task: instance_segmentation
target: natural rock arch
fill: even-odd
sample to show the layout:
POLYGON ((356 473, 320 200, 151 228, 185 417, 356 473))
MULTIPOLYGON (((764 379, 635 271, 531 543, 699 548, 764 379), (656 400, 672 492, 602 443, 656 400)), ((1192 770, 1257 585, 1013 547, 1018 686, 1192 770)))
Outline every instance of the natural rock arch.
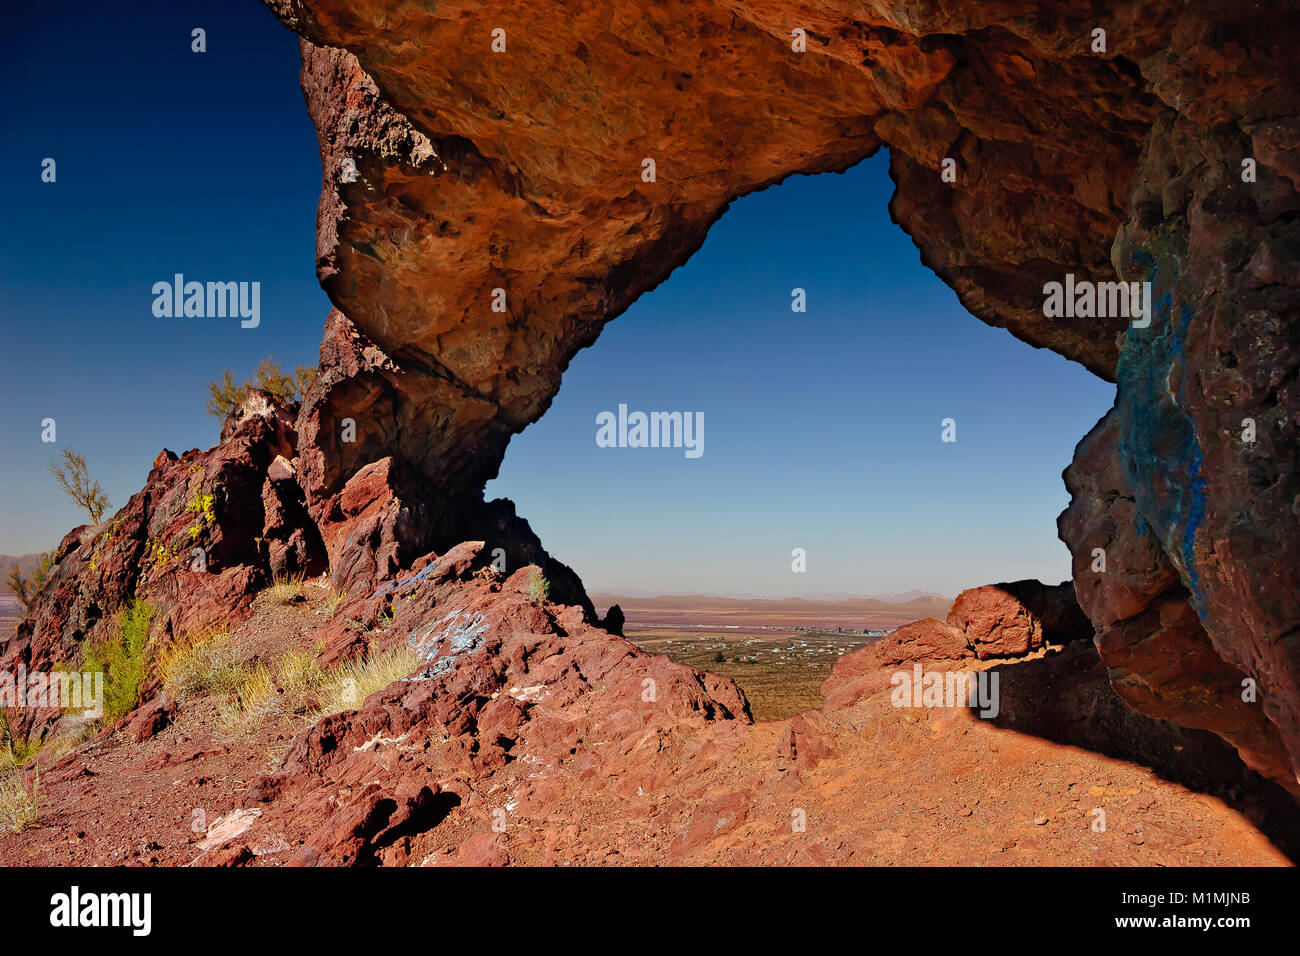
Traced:
POLYGON ((324 178, 318 221, 318 273, 332 302, 319 377, 299 418, 303 483, 337 575, 372 579, 374 564, 357 558, 356 521, 343 503, 351 481, 386 482, 405 507, 380 535, 401 561, 512 515, 481 512, 481 488, 496 472, 510 437, 545 412, 574 353, 694 252, 732 199, 793 174, 844 169, 888 144, 897 189, 890 212, 972 313, 1033 345, 1053 349, 1119 385, 1115 409, 1084 439, 1065 478, 1074 498, 1059 527, 1075 558, 1075 587, 1120 696, 1145 713, 1221 733, 1259 770, 1300 792, 1300 481, 1296 467, 1300 353, 1296 73, 1288 46, 1297 14, 1282 2, 1242 10, 1215 3, 1126 3, 1093 10, 1040 2, 888 4, 691 2, 557 9, 550 3, 383 3, 360 0, 266 0, 302 38, 302 85, 319 134, 324 178), (1151 281, 1156 305, 1149 328, 1128 328, 1127 318, 1044 318, 1043 286, 1071 274, 1091 281, 1151 281), (357 422, 357 441, 340 440, 343 419, 357 422), (955 184, 940 177, 944 158, 955 159, 955 184), (506 311, 493 311, 494 289, 505 289, 506 311), (642 178, 643 159, 655 159, 655 181, 642 178), (794 50, 793 30, 806 31, 806 51, 794 50), (1254 421, 1254 441, 1242 441, 1244 418, 1254 421))

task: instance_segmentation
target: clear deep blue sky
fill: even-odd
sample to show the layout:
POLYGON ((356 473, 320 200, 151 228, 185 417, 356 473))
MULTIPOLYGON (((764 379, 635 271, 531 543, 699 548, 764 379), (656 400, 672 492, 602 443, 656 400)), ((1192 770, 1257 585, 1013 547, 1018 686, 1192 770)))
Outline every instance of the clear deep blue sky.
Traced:
MULTIPOLYGON (((845 174, 798 178, 736 202, 691 261, 635 305, 572 363, 551 411, 514 440, 488 494, 512 497, 553 554, 575 567, 592 589, 791 595, 884 593, 919 588, 953 594, 962 587, 1025 576, 1055 582, 1068 576, 1069 556, 1055 537, 1054 519, 1068 500, 1059 476, 1078 439, 1109 407, 1115 390, 1080 367, 984 325, 966 313, 888 216, 887 155, 883 152, 845 174), (704 412, 705 455, 688 461, 679 450, 597 448, 595 415, 623 403, 633 409, 704 412), (807 549, 808 573, 791 573, 790 551, 807 549), (793 287, 807 289, 808 312, 790 312, 793 287), (940 442, 940 421, 957 419, 957 443, 940 442)), ((84 453, 117 507, 139 488, 158 450, 211 446, 220 426, 203 411, 207 382, 227 366, 244 375, 269 353, 288 367, 314 360, 328 303, 314 277, 314 217, 320 174, 314 134, 298 89, 296 40, 257 1, 53 5, 16 7, 0 40, 9 89, 0 101, 5 227, 0 233, 0 320, 3 324, 3 414, 0 418, 0 553, 47 549, 83 517, 56 492, 44 466, 66 444, 84 453), (150 287, 177 271, 197 279, 261 281, 262 325, 246 331, 231 319, 156 319, 150 287), (59 445, 41 444, 40 421, 57 420, 59 445), (209 52, 190 53, 190 30, 205 27, 209 52), (57 159, 57 183, 40 182, 41 159, 57 159)))

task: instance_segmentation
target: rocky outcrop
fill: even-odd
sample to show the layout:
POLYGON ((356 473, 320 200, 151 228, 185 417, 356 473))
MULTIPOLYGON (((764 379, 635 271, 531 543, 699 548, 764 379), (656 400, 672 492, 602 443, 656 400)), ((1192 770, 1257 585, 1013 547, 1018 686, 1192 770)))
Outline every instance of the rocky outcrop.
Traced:
MULTIPOLYGON (((326 291, 367 342, 364 362, 339 364, 347 372, 320 401, 323 426, 351 416, 364 434, 329 458, 334 483, 388 452, 398 453, 452 500, 494 476, 509 438, 546 411, 572 354, 595 341, 601 327, 693 253, 732 198, 797 173, 843 170, 888 144, 901 188, 892 210, 974 312, 1035 344, 1051 346, 1109 377, 1122 322, 1045 319, 1040 286, 1063 271, 1108 272, 1109 248, 1121 219, 1142 135, 1158 105, 1119 57, 1087 55, 1088 25, 1055 18, 1031 25, 1012 13, 808 13, 796 23, 778 4, 766 9, 680 2, 633 13, 595 10, 566 18, 561 30, 547 5, 522 3, 502 12, 473 3, 441 6, 289 1, 269 5, 304 37, 302 83, 318 132, 325 175, 318 221, 318 269, 326 291), (940 164, 950 156, 958 165, 958 189, 940 179, 940 164), (808 31, 806 53, 792 50, 794 26, 808 31), (505 52, 492 52, 494 26, 505 31, 505 52), (1087 127, 1099 134, 1081 139, 1072 130, 1087 127)), ((1114 42, 1123 47, 1156 43, 1148 26, 1136 37, 1128 23, 1114 42)))
POLYGON ((1113 411, 1080 442, 1075 461, 1064 475, 1073 500, 1059 522, 1061 537, 1071 545, 1078 601, 1097 627, 1096 644, 1119 696, 1141 712, 1185 726, 1212 730, 1233 743, 1249 765, 1296 790, 1289 772, 1288 747, 1277 724, 1269 715, 1264 688, 1248 675, 1259 671, 1232 662, 1230 638, 1237 628, 1225 626, 1216 641, 1194 607, 1178 570, 1163 548, 1157 531, 1146 522, 1118 447, 1121 418, 1113 411))
POLYGON ((964 843, 974 833, 982 859, 992 851, 986 833, 1040 825, 1023 800, 1043 800, 1038 780, 1021 789, 986 767, 1059 768, 1069 782, 1057 798, 1067 831, 1092 845, 1078 848, 1091 863, 1115 861, 1116 842, 1140 845, 1165 833, 1153 808, 1167 797, 1148 779, 1143 786, 1144 813, 1115 805, 1119 788, 1078 783, 1111 779, 1101 762, 1080 761, 1078 747, 1142 763, 1167 778, 1214 793, 1249 794, 1249 811, 1281 844, 1296 837, 1297 812, 1279 789, 1249 772, 1220 738, 1139 715, 1114 695, 1092 642, 1062 630, 1007 592, 1021 591, 1046 614, 1069 620, 1066 590, 1025 582, 965 592, 956 604, 994 609, 994 594, 1004 595, 995 615, 1070 642, 1041 645, 1035 653, 980 660, 974 655, 987 628, 976 626, 971 639, 949 624, 921 620, 839 660, 824 686, 824 706, 775 725, 753 725, 743 693, 731 681, 646 654, 582 620, 580 610, 535 602, 524 570, 507 577, 493 572, 482 542, 466 542, 437 557, 391 595, 394 620, 383 639, 421 649, 416 670, 351 710, 322 720, 298 736, 278 770, 256 779, 234 811, 213 826, 221 834, 234 817, 242 821, 233 837, 201 843, 200 865, 497 865, 545 862, 867 862, 879 854, 860 821, 827 833, 829 820, 863 813, 860 799, 841 807, 839 794, 871 792, 875 801, 884 780, 904 777, 917 814, 938 809, 909 770, 908 754, 933 753, 937 737, 966 774, 946 835, 964 843), (996 669, 1002 680, 994 719, 981 720, 962 702, 923 708, 923 719, 891 699, 891 675, 899 665, 933 671, 996 669), (1087 824, 1098 805, 1115 814, 1115 836, 1100 836, 1087 824), (789 824, 816 816, 818 841, 789 824), (977 807, 980 823, 968 835, 960 825, 977 807), (982 744, 984 734, 1017 731, 982 744), (970 751, 989 747, 979 762, 970 751))
POLYGON ((56 565, 14 637, 3 649, 3 666, 22 660, 29 668, 46 668, 58 661, 70 660, 83 640, 101 635, 101 625, 138 598, 149 600, 155 613, 155 627, 168 634, 238 618, 257 590, 271 580, 270 541, 284 546, 275 550, 281 565, 296 571, 322 567, 324 554, 310 539, 296 538, 292 558, 288 541, 301 527, 287 528, 293 507, 284 498, 283 484, 270 477, 296 452, 292 413, 266 393, 255 392, 225 421, 221 443, 205 453, 194 449, 179 456, 165 449, 157 456, 144 486, 115 514, 98 526, 83 526, 70 531, 56 550, 56 565))
POLYGON ((980 659, 1018 657, 1039 650, 1048 644, 1064 644, 1074 640, 1093 637, 1093 629, 1076 602, 1073 585, 1069 582, 1047 587, 1034 579, 969 589, 958 595, 947 617, 947 625, 959 632, 975 657, 980 659))
MULTIPOLYGON (((1300 210, 1295 150, 1299 125, 1278 109, 1296 107, 1281 89, 1258 88, 1247 98, 1223 88, 1241 81, 1212 75, 1210 86, 1228 99, 1221 104, 1196 98, 1196 108, 1161 115, 1141 159, 1128 219, 1112 252, 1121 277, 1152 282, 1157 312, 1150 329, 1128 332, 1117 370, 1119 388, 1115 410, 1088 441, 1113 440, 1121 495, 1133 501, 1130 521, 1115 521, 1118 558, 1095 570, 1091 548, 1108 544, 1074 537, 1071 514, 1063 517, 1064 536, 1076 554, 1076 582, 1117 576, 1119 583, 1095 585, 1095 592, 1120 591, 1135 601, 1118 620, 1104 612, 1093 619, 1112 630, 1098 644, 1137 707, 1189 726, 1209 727, 1237 744, 1244 757, 1300 792, 1300 473, 1297 469, 1300 425, 1300 251, 1293 222, 1300 210), (1156 560, 1124 560, 1154 548, 1156 560)), ((1090 507, 1075 499, 1070 512, 1090 507)), ((1071 491, 1088 483, 1080 473, 1071 491)))
MULTIPOLYGON (((511 817, 549 813, 558 804, 562 779, 627 795, 660 790, 684 769, 682 751, 663 742, 707 731, 713 723, 749 725, 749 705, 733 681, 645 654, 616 636, 587 625, 581 608, 541 604, 530 597, 527 568, 505 577, 494 572, 484 542, 466 542, 433 559, 422 573, 400 584, 387 596, 395 618, 387 633, 419 651, 421 662, 415 673, 366 700, 359 709, 327 718, 297 737, 280 770, 259 780, 244 797, 245 808, 260 818, 244 838, 251 843, 269 832, 295 849, 284 862, 299 865, 413 864, 411 838, 434 828, 466 793, 495 777, 519 787, 507 803, 511 817), (523 757, 526 769, 519 780, 510 765, 523 757)), ((486 832, 472 839, 455 854, 457 864, 509 862, 486 832)))
MULTIPOLYGON (((360 654, 404 649, 398 678, 339 713, 272 697, 256 720, 234 733, 219 718, 232 702, 220 686, 175 703, 160 695, 74 752, 41 755, 42 825, 0 841, 1 863, 242 866, 325 865, 685 864, 764 865, 830 864, 1283 865, 1299 833, 1294 806, 1276 801, 1277 788, 1248 771, 1220 738, 1147 718, 1119 703, 1090 641, 1045 646, 1025 656, 979 659, 956 626, 921 621, 840 660, 826 682, 824 705, 781 722, 753 723, 743 693, 732 681, 646 653, 587 621, 585 610, 540 599, 529 568, 500 572, 483 540, 422 556, 379 592, 336 600, 326 581, 310 581, 292 604, 258 599, 247 618, 232 623, 232 642, 287 685, 284 664, 315 648, 322 667, 354 638, 360 654), (900 702, 891 691, 892 673, 901 662, 931 672, 994 671, 1002 680, 997 714, 983 720, 964 700, 900 702), (931 629, 960 641, 926 644, 931 629)), ((1059 633, 1008 591, 1038 592, 1023 582, 974 595, 987 616, 1048 635, 1059 633)))
POLYGON ((172 722, 177 711, 177 706, 174 700, 169 699, 164 695, 160 694, 135 711, 127 728, 127 732, 136 743, 150 739, 172 722))
POLYGON ((481 484, 462 487, 453 495, 416 468, 424 441, 406 417, 420 407, 423 413, 451 415, 440 383, 404 371, 337 309, 327 319, 318 373, 298 415, 302 451, 299 483, 306 497, 306 509, 323 536, 334 581, 341 590, 374 588, 429 551, 442 551, 466 539, 484 539, 500 571, 537 564, 550 583, 552 600, 581 606, 592 621, 595 613, 576 573, 551 557, 508 499, 484 501, 481 484))
POLYGON ((967 589, 957 596, 944 622, 929 617, 895 628, 887 636, 843 657, 821 688, 829 708, 846 707, 861 699, 867 692, 881 689, 885 671, 923 663, 962 668, 986 662, 1023 658, 1042 651, 1050 645, 1058 646, 1093 638, 1092 627, 1074 599, 1073 586, 1068 582, 1049 587, 1033 579, 967 589))
MULTIPOLYGON (((1160 672, 1193 667, 1196 661, 1148 660, 1124 670, 1115 632, 1106 631, 1094 643, 1091 626, 1074 600, 1069 583, 1053 587, 1031 580, 973 588, 959 594, 945 623, 929 618, 900 627, 885 637, 840 658, 822 687, 825 715, 857 708, 874 697, 889 696, 898 674, 994 671, 998 678, 996 713, 988 718, 995 725, 1150 767, 1166 777, 1208 791, 1227 786, 1249 788, 1272 819, 1280 839, 1290 841, 1300 834, 1300 811, 1284 787, 1258 778, 1252 770, 1276 779, 1277 768, 1257 760, 1247 733, 1260 727, 1225 721, 1222 714, 1197 715, 1136 694, 1131 671, 1160 672), (1198 728, 1214 723, 1216 735, 1198 728)), ((836 741, 811 728, 827 725, 823 714, 805 714, 791 722, 792 741, 802 732, 804 754, 833 754, 836 741)), ((1201 673, 1203 698, 1214 675, 1201 673)), ((1202 636, 1201 657, 1209 645, 1202 636)), ((1195 617, 1182 602, 1182 613, 1195 617)))
MULTIPOLYGON (((1065 478, 1072 500, 1058 527, 1074 558, 1074 589, 1091 625, 1082 625, 1064 591, 1024 582, 965 591, 944 622, 920 621, 838 666, 825 713, 799 715, 779 744, 793 779, 845 748, 829 727, 863 701, 882 668, 925 658, 979 668, 1033 656, 1094 628, 1100 666, 1070 651, 1090 676, 1103 665, 1119 699, 1152 719, 1215 732, 1260 772, 1300 793, 1300 481, 1296 465, 1300 420, 1300 258, 1293 227, 1300 204, 1292 10, 1276 0, 1247 8, 1160 0, 1081 11, 1062 4, 941 2, 893 7, 671 0, 644 8, 602 5, 557 16, 546 3, 267 0, 301 39, 303 89, 319 138, 324 178, 317 225, 319 277, 332 302, 317 376, 299 410, 256 393, 227 421, 214 450, 160 454, 143 489, 103 526, 74 529, 58 547, 58 565, 0 658, 0 668, 64 662, 134 599, 151 602, 157 639, 240 618, 273 575, 321 572, 369 614, 322 626, 322 662, 358 660, 373 638, 364 623, 392 603, 402 630, 441 634, 426 673, 305 734, 263 794, 290 793, 310 810, 295 861, 367 862, 387 856, 448 809, 454 773, 493 775, 511 764, 514 740, 580 776, 611 766, 641 786, 665 784, 681 763, 735 752, 746 736, 743 697, 718 679, 637 657, 597 623, 577 575, 549 556, 510 502, 482 499, 511 437, 546 412, 570 359, 637 298, 688 258, 732 199, 795 174, 843 170, 887 145, 897 190, 889 211, 974 315, 1117 382, 1116 406, 1080 444, 1065 478), (1045 315, 1044 286, 1067 277, 1152 283, 1150 318, 1045 315), (428 758, 443 782, 369 786, 380 744, 411 730, 438 745, 428 758), (671 685, 653 718, 637 708, 644 678, 671 685), (451 611, 487 620, 486 630, 443 635, 451 611), (528 594, 532 564, 548 579, 553 611, 528 594), (593 736, 616 757, 586 762, 580 742, 593 736), (533 680, 541 675, 555 699, 521 702, 533 680), (331 799, 335 783, 349 788, 345 807, 331 799)), ((673 853, 689 856, 716 834, 752 826, 758 783, 747 789, 718 789, 682 819, 673 853)), ((457 852, 485 862, 511 855, 494 836, 471 833, 457 852)), ((128 726, 146 743, 173 715, 155 699, 128 726)), ((256 851, 213 848, 223 862, 247 861, 256 851)), ((1131 726, 1100 708, 1104 726, 1131 726)))
MULTIPOLYGON (((159 642, 185 632, 227 625, 244 617, 255 594, 272 581, 273 574, 321 573, 327 559, 316 530, 302 511, 302 494, 293 477, 297 441, 293 412, 267 393, 255 390, 229 416, 222 427, 221 442, 208 451, 159 452, 143 487, 118 512, 97 526, 83 526, 68 532, 55 553, 56 564, 11 640, 0 647, 0 669, 53 670, 58 663, 77 664, 84 644, 108 637, 118 614, 136 601, 147 602, 151 612, 151 632, 159 642)), ((59 715, 57 711, 18 710, 15 729, 25 734, 38 733, 59 715)))
MULTIPOLYGON (((388 457, 353 475, 338 494, 321 502, 312 478, 313 447, 302 443, 295 425, 299 410, 262 391, 254 391, 225 419, 220 443, 207 451, 160 452, 143 487, 118 512, 97 526, 82 526, 68 533, 56 551, 56 563, 12 638, 0 646, 0 671, 50 671, 60 664, 78 664, 87 642, 100 642, 112 632, 119 614, 138 600, 149 606, 151 639, 155 650, 176 637, 214 626, 225 630, 246 616, 256 595, 278 577, 313 577, 332 569, 336 592, 362 599, 388 588, 428 554, 415 549, 430 536, 430 515, 411 504, 428 500, 423 482, 388 457)), ((595 624, 595 613, 576 574, 549 556, 509 501, 479 502, 449 526, 455 531, 470 528, 491 533, 485 550, 501 570, 533 566, 546 577, 553 599, 572 606, 582 620, 595 624)), ((142 689, 145 706, 132 717, 131 729, 144 739, 163 727, 175 708, 156 699, 157 681, 149 678, 142 689)), ((341 618, 326 636, 325 666, 364 655, 367 642, 341 618)), ((61 715, 57 709, 19 708, 13 717, 13 733, 40 738, 61 715)))
POLYGON ((1131 492, 1126 501, 1076 498, 1062 524, 1081 593, 1125 595, 1123 614, 1083 601, 1101 632, 1127 619, 1126 641, 1199 650, 1150 656, 1101 647, 1129 703, 1174 719, 1191 719, 1236 741, 1256 764, 1294 787, 1300 754, 1300 538, 1297 534, 1297 251, 1291 226, 1297 209, 1295 13, 1289 4, 1118 3, 1101 10, 1054 3, 788 4, 672 1, 643 8, 602 5, 557 17, 546 3, 379 3, 372 0, 266 0, 302 38, 302 85, 319 135, 324 177, 318 221, 318 270, 337 310, 325 349, 351 338, 349 358, 328 359, 302 428, 324 455, 307 469, 308 502, 318 508, 365 468, 388 458, 428 482, 423 500, 408 505, 432 524, 421 533, 453 541, 445 526, 476 504, 510 437, 546 411, 569 360, 631 303, 688 258, 732 199, 796 173, 842 170, 887 145, 897 189, 890 212, 975 316, 1075 360, 1118 385, 1111 446, 1081 445, 1079 470, 1097 453, 1115 457, 1131 492), (1151 281, 1155 297, 1150 323, 1129 327, 1128 315, 1045 317, 1044 286, 1072 275, 1083 281, 1151 281), (1094 587, 1084 516, 1116 508, 1109 566, 1134 586, 1094 587), (1221 697, 1238 670, 1256 684, 1249 711, 1221 697), (336 438, 344 418, 357 424, 354 442, 336 438))

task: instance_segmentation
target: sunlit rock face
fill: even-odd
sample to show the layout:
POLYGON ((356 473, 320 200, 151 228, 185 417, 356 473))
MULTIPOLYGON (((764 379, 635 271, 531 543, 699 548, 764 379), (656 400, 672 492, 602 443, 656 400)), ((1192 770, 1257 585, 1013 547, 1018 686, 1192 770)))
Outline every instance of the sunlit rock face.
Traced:
POLYGON ((1075 584, 1121 696, 1142 711, 1224 734, 1255 767, 1294 787, 1300 744, 1300 485, 1297 478, 1297 198, 1296 17, 1285 4, 1147 2, 1101 5, 953 0, 916 4, 810 2, 601 4, 266 0, 302 38, 303 88, 319 133, 324 177, 318 224, 318 271, 337 311, 322 351, 323 373, 304 407, 298 430, 319 451, 303 471, 309 506, 318 520, 359 470, 389 457, 421 481, 429 541, 476 505, 511 436, 545 412, 574 353, 694 252, 732 199, 793 174, 843 170, 887 145, 897 190, 889 211, 974 316, 1118 382, 1117 406, 1080 449, 1068 480, 1074 498, 1060 530, 1075 556, 1075 584), (1045 316, 1043 286, 1071 275, 1087 282, 1151 282, 1153 307, 1146 327, 1129 327, 1129 316, 1045 316), (358 426, 355 442, 338 437, 347 418, 358 426), (1257 682, 1257 698, 1240 699, 1246 678, 1257 682))

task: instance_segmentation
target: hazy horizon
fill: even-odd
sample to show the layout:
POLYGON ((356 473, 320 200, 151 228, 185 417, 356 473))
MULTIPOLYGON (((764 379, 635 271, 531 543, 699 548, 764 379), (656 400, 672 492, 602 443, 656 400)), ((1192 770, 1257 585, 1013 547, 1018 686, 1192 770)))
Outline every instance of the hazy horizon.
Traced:
POLYGON ((831 592, 827 593, 783 594, 696 592, 663 593, 638 587, 625 588, 596 586, 583 581, 590 595, 613 596, 643 599, 691 597, 718 598, 734 600, 766 600, 777 601, 794 600, 836 602, 860 600, 875 600, 892 603, 902 603, 923 598, 953 599, 956 595, 948 595, 916 589, 910 597, 904 597, 908 592, 871 593, 853 594, 831 592))

